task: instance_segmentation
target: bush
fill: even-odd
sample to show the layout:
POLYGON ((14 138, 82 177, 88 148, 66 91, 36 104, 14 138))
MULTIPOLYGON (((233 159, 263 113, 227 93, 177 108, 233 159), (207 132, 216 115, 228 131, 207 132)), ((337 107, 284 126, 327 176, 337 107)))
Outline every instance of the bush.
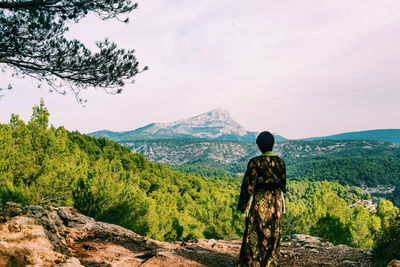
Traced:
POLYGON ((400 259, 400 214, 396 217, 390 219, 388 226, 384 227, 381 234, 376 241, 376 244, 374 248, 374 252, 376 260, 376 266, 386 266, 393 259, 400 259))
POLYGON ((25 189, 18 188, 9 183, 2 183, 0 186, 0 203, 13 202, 24 204, 26 205, 29 204, 29 198, 28 194, 25 189))

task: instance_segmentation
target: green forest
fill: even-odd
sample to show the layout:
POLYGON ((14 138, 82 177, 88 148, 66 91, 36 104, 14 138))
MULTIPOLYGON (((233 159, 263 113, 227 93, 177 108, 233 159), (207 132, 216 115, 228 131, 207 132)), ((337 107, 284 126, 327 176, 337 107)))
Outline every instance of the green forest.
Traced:
MULTIPOLYGON (((11 201, 27 204, 60 206, 64 205, 73 206, 80 212, 101 221, 117 224, 154 239, 171 241, 198 238, 241 239, 245 219, 236 209, 241 179, 227 174, 220 170, 171 166, 150 162, 143 156, 133 152, 128 148, 103 138, 94 138, 75 132, 69 132, 63 127, 56 128, 49 125, 49 112, 42 101, 38 106, 33 107, 31 119, 27 122, 22 121, 18 115, 13 114, 8 124, 0 124, 0 203, 11 201)), ((371 198, 368 194, 364 194, 360 188, 352 186, 345 186, 335 182, 306 180, 304 181, 289 181, 286 198, 287 208, 284 218, 284 235, 299 233, 309 234, 327 239, 335 244, 346 244, 360 249, 375 248, 375 253, 383 259, 399 257, 400 234, 392 235, 393 231, 399 232, 400 210, 387 200, 373 199, 378 203, 376 213, 356 203, 371 198)), ((379 169, 381 163, 378 159, 371 165, 361 159, 359 163, 369 170, 379 169)), ((321 168, 320 174, 324 175, 324 165, 313 165, 309 168, 321 168)))
POLYGON ((217 168, 207 166, 203 165, 165 165, 169 168, 185 173, 193 174, 202 177, 224 178, 239 178, 239 176, 235 173, 229 172, 225 170, 217 168))
POLYGON ((305 180, 318 181, 322 179, 330 181, 335 181, 347 185, 367 186, 372 187, 379 185, 394 185, 400 183, 400 158, 373 156, 364 157, 360 156, 353 157, 346 157, 342 158, 336 157, 326 157, 322 159, 304 162, 292 165, 288 172, 288 176, 296 180, 305 180))

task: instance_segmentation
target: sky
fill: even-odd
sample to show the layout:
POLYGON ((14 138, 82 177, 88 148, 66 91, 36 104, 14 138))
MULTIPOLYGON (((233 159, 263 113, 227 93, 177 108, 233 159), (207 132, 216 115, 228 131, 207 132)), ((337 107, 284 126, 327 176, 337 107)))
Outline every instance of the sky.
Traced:
POLYGON ((400 0, 344 0, 326 1, 314 0, 280 1, 260 0, 245 1, 227 0, 144 0, 139 2, 139 8, 128 15, 131 23, 125 24, 116 20, 102 21, 94 16, 88 16, 77 24, 71 25, 66 37, 78 39, 94 49, 94 42, 108 38, 124 48, 135 49, 136 55, 142 66, 149 65, 149 70, 136 76, 135 83, 126 85, 121 95, 109 95, 100 89, 89 89, 82 95, 89 101, 83 108, 71 94, 63 96, 48 92, 45 86, 40 89, 36 88, 34 80, 12 78, 9 72, 0 73, 0 87, 12 83, 13 89, 0 98, 0 122, 7 123, 12 112, 18 114, 25 120, 29 120, 32 108, 43 98, 50 112, 51 124, 84 133, 105 129, 116 131, 127 131, 155 122, 169 122, 194 116, 216 108, 222 108, 229 111, 234 119, 250 131, 268 130, 288 138, 300 138, 371 129, 400 128, 400 0))

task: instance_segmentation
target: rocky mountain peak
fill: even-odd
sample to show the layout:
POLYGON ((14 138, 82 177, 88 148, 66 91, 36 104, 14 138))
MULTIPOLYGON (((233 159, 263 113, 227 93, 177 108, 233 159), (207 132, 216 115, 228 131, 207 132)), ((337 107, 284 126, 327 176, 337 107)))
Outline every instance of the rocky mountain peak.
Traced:
POLYGON ((230 114, 229 111, 225 110, 221 108, 217 108, 210 111, 200 115, 198 116, 207 116, 211 119, 213 120, 228 121, 233 121, 233 119, 230 114))
POLYGON ((221 108, 217 108, 210 111, 203 113, 199 115, 195 116, 189 118, 176 121, 174 124, 179 124, 184 123, 193 124, 204 125, 212 123, 218 122, 222 124, 235 124, 241 127, 238 123, 234 121, 234 120, 228 111, 221 108))
MULTIPOLYGON (((233 119, 229 111, 222 108, 216 108, 209 111, 189 118, 183 119, 168 123, 152 123, 140 128, 126 132, 119 132, 101 131, 88 134, 97 137, 105 137, 117 142, 124 141, 162 139, 197 139, 197 138, 213 140, 238 141, 254 141, 257 134, 256 132, 247 131, 246 129, 233 119)), ((278 141, 285 140, 281 136, 276 135, 278 141)))
POLYGON ((206 138, 216 138, 220 137, 224 135, 232 135, 243 136, 248 132, 240 124, 233 120, 233 119, 228 111, 221 108, 217 108, 207 112, 190 118, 177 121, 172 123, 168 125, 164 124, 163 126, 172 127, 178 133, 191 135, 195 137, 206 138))

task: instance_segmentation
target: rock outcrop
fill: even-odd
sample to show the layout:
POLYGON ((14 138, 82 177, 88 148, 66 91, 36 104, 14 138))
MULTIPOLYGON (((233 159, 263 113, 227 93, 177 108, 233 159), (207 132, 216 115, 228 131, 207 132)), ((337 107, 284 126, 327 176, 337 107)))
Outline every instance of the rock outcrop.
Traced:
POLYGON ((388 265, 388 267, 400 267, 400 260, 392 260, 388 265))
MULTIPOLYGON (((78 213, 71 207, 45 208, 37 206, 24 206, 13 203, 8 203, 0 206, 0 266, 149 266, 235 266, 240 248, 240 241, 211 240, 198 239, 185 242, 162 242, 141 236, 119 226, 101 222, 97 222, 93 219, 78 213)), ((286 238, 282 244, 281 253, 281 266, 371 266, 371 256, 369 251, 362 251, 342 245, 336 246, 319 238, 303 235, 293 235, 286 238)))

